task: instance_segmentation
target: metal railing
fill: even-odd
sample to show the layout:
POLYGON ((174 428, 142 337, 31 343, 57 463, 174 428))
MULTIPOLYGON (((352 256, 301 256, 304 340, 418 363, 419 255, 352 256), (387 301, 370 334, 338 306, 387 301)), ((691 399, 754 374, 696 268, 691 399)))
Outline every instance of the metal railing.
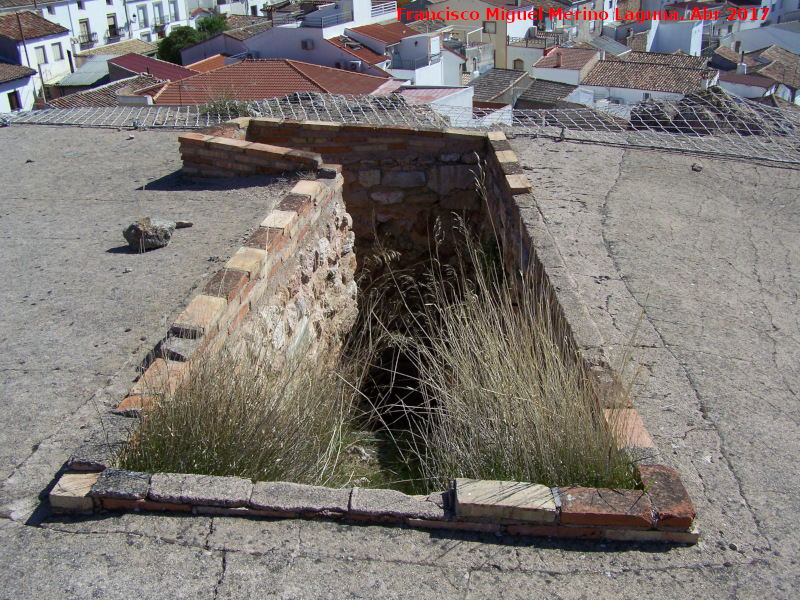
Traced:
POLYGON ((348 11, 327 16, 318 17, 308 16, 308 15, 301 19, 300 18, 302 26, 324 28, 353 21, 353 13, 348 11))
POLYGON ((402 97, 344 96, 304 92, 257 102, 229 102, 187 107, 141 106, 29 111, 2 115, 11 125, 28 124, 111 127, 137 127, 189 129, 206 127, 241 116, 268 117, 298 121, 315 121, 409 127, 417 129, 438 129, 450 127, 503 130, 514 135, 525 135, 608 145, 685 152, 747 160, 761 160, 800 166, 800 114, 737 97, 715 88, 689 95, 680 100, 653 100, 623 107, 610 106, 602 111, 590 108, 538 109, 512 110, 509 106, 499 110, 449 106, 407 105, 402 97))
POLYGON ((170 22, 169 16, 163 15, 158 15, 153 18, 153 27, 162 27, 170 22))
POLYGON ((431 65, 439 63, 441 60, 441 54, 438 54, 418 59, 403 60, 398 58, 393 58, 392 61, 391 69, 408 70, 416 70, 431 65))
POLYGON ((98 39, 97 33, 91 32, 87 34, 80 34, 78 37, 79 43, 82 45, 93 43, 97 43, 98 39))
POLYGON ((394 0, 390 2, 388 2, 377 4, 373 4, 371 10, 371 17, 376 17, 384 15, 397 15, 397 4, 394 0))

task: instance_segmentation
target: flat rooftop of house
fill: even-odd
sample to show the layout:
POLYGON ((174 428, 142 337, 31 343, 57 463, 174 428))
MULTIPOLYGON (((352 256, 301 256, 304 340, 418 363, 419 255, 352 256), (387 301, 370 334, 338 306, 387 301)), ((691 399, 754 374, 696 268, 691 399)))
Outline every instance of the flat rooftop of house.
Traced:
MULTIPOLYGON (((692 68, 701 69, 706 67, 708 62, 708 58, 703 56, 693 56, 686 54, 672 54, 652 52, 631 51, 630 53, 618 59, 632 63, 659 64, 677 67, 692 68)), ((606 56, 606 60, 614 60, 618 58, 606 56)))
POLYGON ((536 37, 538 38, 527 38, 509 43, 508 46, 516 47, 535 48, 544 48, 548 45, 546 39, 536 37))
POLYGON ((474 88, 474 94, 473 98, 475 101, 490 102, 522 80, 529 77, 527 71, 508 69, 493 68, 475 79, 469 82, 469 86, 474 88))
POLYGON ((412 37, 420 34, 420 32, 402 23, 397 22, 384 25, 382 24, 375 24, 365 25, 347 29, 349 30, 374 39, 388 45, 398 44, 405 38, 412 37))
POLYGON ((659 64, 634 63, 621 61, 599 61, 580 85, 623 88, 685 94, 702 89, 703 75, 714 73, 714 70, 692 69, 659 64))
POLYGON ((89 87, 97 84, 109 76, 108 61, 114 55, 97 55, 91 57, 82 65, 73 72, 66 75, 57 84, 62 87, 89 87))
POLYGON ((0 83, 11 81, 28 77, 37 73, 37 71, 26 66, 10 63, 0 60, 0 83))
POLYGON ((27 10, 13 13, 7 13, 0 15, 0 36, 4 37, 17 42, 24 40, 32 40, 58 34, 68 33, 69 30, 40 16, 39 14, 27 10))
POLYGON ((559 52, 561 55, 562 66, 559 68, 574 70, 580 70, 598 56, 598 50, 586 48, 557 48, 550 51, 548 55, 541 58, 532 66, 535 68, 558 68, 559 52))
POLYGON ((128 71, 132 74, 139 74, 144 73, 149 74, 160 80, 165 80, 176 81, 199 74, 199 72, 179 65, 154 58, 133 53, 122 55, 108 60, 109 63, 128 71))
POLYGON ((147 55, 154 55, 157 51, 157 46, 143 41, 139 39, 130 39, 111 44, 95 47, 75 54, 75 56, 111 55, 117 56, 132 53, 147 55))
POLYGON ((574 91, 579 86, 556 82, 548 81, 540 79, 534 79, 530 86, 521 94, 520 99, 524 100, 547 103, 562 101, 574 91))
POLYGON ((0 400, 5 432, 0 438, 2 500, 0 587, 9 598, 56 598, 80 594, 111 598, 162 598, 170 588, 196 598, 255 596, 265 589, 281 597, 434 597, 441 599, 515 597, 628 597, 786 598, 797 585, 797 522, 800 510, 787 467, 796 463, 799 435, 794 411, 800 378, 795 357, 800 344, 795 297, 800 293, 799 171, 688 154, 521 137, 508 141, 534 187, 520 216, 536 219, 530 234, 548 240, 564 261, 564 277, 574 279, 575 297, 608 347, 630 348, 632 373, 641 365, 636 406, 669 464, 677 469, 697 510, 702 543, 687 547, 642 542, 564 541, 474 532, 440 534, 401 526, 388 528, 328 519, 274 520, 138 511, 66 518, 52 515, 40 496, 98 420, 97 409, 120 399, 136 375, 135 365, 165 333, 164 321, 177 316, 193 293, 230 257, 290 186, 273 187, 258 179, 183 181, 175 130, 126 130, 15 124, 0 131, 0 167, 1 233, 4 239, 0 276, 4 282, 2 363, 5 367, 0 400), (128 253, 120 230, 144 214, 193 221, 193 228, 177 230, 169 247, 141 255, 128 253), (636 344, 625 346, 646 303, 636 344))
POLYGON ((196 75, 178 82, 165 84, 156 90, 147 90, 146 94, 152 96, 155 104, 164 105, 180 105, 203 104, 220 100, 252 101, 284 96, 296 92, 311 92, 364 95, 373 93, 390 80, 386 78, 337 69, 286 59, 247 59, 216 70, 196 75))
POLYGON ((48 101, 49 106, 60 109, 102 107, 111 107, 120 105, 117 94, 121 90, 129 88, 132 93, 160 83, 162 81, 150 75, 145 74, 115 81, 99 87, 64 96, 48 101))
POLYGON ((452 26, 446 21, 440 20, 431 19, 427 20, 419 20, 406 23, 409 28, 421 33, 429 33, 448 29, 452 26))
POLYGON ((768 88, 772 86, 776 83, 775 80, 757 73, 753 73, 741 74, 734 71, 720 71, 719 80, 725 82, 760 87, 768 88))

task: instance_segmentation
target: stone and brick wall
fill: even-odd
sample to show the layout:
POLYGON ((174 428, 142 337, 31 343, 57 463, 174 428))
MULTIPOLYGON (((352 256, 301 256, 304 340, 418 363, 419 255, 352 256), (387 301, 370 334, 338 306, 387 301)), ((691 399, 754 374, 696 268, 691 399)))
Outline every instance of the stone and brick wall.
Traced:
MULTIPOLYGON (((171 334, 159 347, 158 356, 117 409, 120 414, 141 410, 157 399, 147 395, 152 388, 175 390, 193 357, 217 350, 242 323, 265 323, 266 341, 277 356, 298 347, 310 353, 336 344, 355 318, 356 299, 354 243, 370 242, 375 234, 393 237, 392 246, 412 257, 427 248, 428 236, 437 217, 446 229, 455 214, 503 240, 505 267, 511 273, 532 268, 541 292, 548 294, 559 336, 580 350, 594 371, 600 403, 606 389, 617 385, 613 372, 603 364, 601 339, 567 272, 557 248, 537 212, 527 178, 502 132, 426 131, 407 128, 241 118, 202 133, 179 136, 185 175, 192 177, 232 177, 292 171, 315 171, 319 180, 299 182, 226 265, 209 282, 172 325, 171 334), (474 183, 479 164, 484 175, 485 204, 474 183), (251 311, 258 314, 252 321, 243 320, 251 311)), ((279 482, 255 484, 236 477, 134 473, 113 469, 113 461, 89 449, 78 451, 49 496, 56 511, 117 510, 174 510, 259 517, 333 517, 427 528, 610 540, 697 542, 693 506, 675 470, 662 465, 639 464, 640 490, 610 490, 545 486, 525 483, 456 479, 448 490, 425 497, 408 496, 392 490, 337 490, 279 482)), ((652 456, 656 450, 635 409, 629 408, 613 418, 618 445, 640 456, 652 456)))

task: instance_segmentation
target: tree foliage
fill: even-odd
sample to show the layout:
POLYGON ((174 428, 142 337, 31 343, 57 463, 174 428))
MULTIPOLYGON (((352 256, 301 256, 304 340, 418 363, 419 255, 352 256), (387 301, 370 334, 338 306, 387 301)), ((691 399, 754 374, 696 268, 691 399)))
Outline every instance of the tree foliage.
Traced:
POLYGON ((180 26, 173 28, 169 35, 159 42, 157 56, 159 59, 181 65, 181 57, 180 50, 206 39, 202 33, 189 26, 180 26))
POLYGON ((212 15, 214 16, 209 16, 199 21, 197 25, 197 30, 208 38, 215 36, 224 31, 230 29, 225 18, 219 15, 212 15))

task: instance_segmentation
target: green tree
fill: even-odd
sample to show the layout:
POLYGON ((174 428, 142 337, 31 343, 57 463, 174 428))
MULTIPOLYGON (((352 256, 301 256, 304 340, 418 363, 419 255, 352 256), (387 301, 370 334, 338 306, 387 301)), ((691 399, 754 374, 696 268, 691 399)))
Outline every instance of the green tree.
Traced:
POLYGON ((230 29, 225 18, 218 15, 213 15, 200 20, 197 24, 197 30, 203 34, 208 38, 215 36, 224 31, 230 29))
POLYGON ((174 28, 167 37, 160 41, 158 46, 157 55, 159 59, 181 65, 181 59, 180 50, 195 44, 206 38, 203 34, 191 27, 187 26, 180 26, 174 28))

